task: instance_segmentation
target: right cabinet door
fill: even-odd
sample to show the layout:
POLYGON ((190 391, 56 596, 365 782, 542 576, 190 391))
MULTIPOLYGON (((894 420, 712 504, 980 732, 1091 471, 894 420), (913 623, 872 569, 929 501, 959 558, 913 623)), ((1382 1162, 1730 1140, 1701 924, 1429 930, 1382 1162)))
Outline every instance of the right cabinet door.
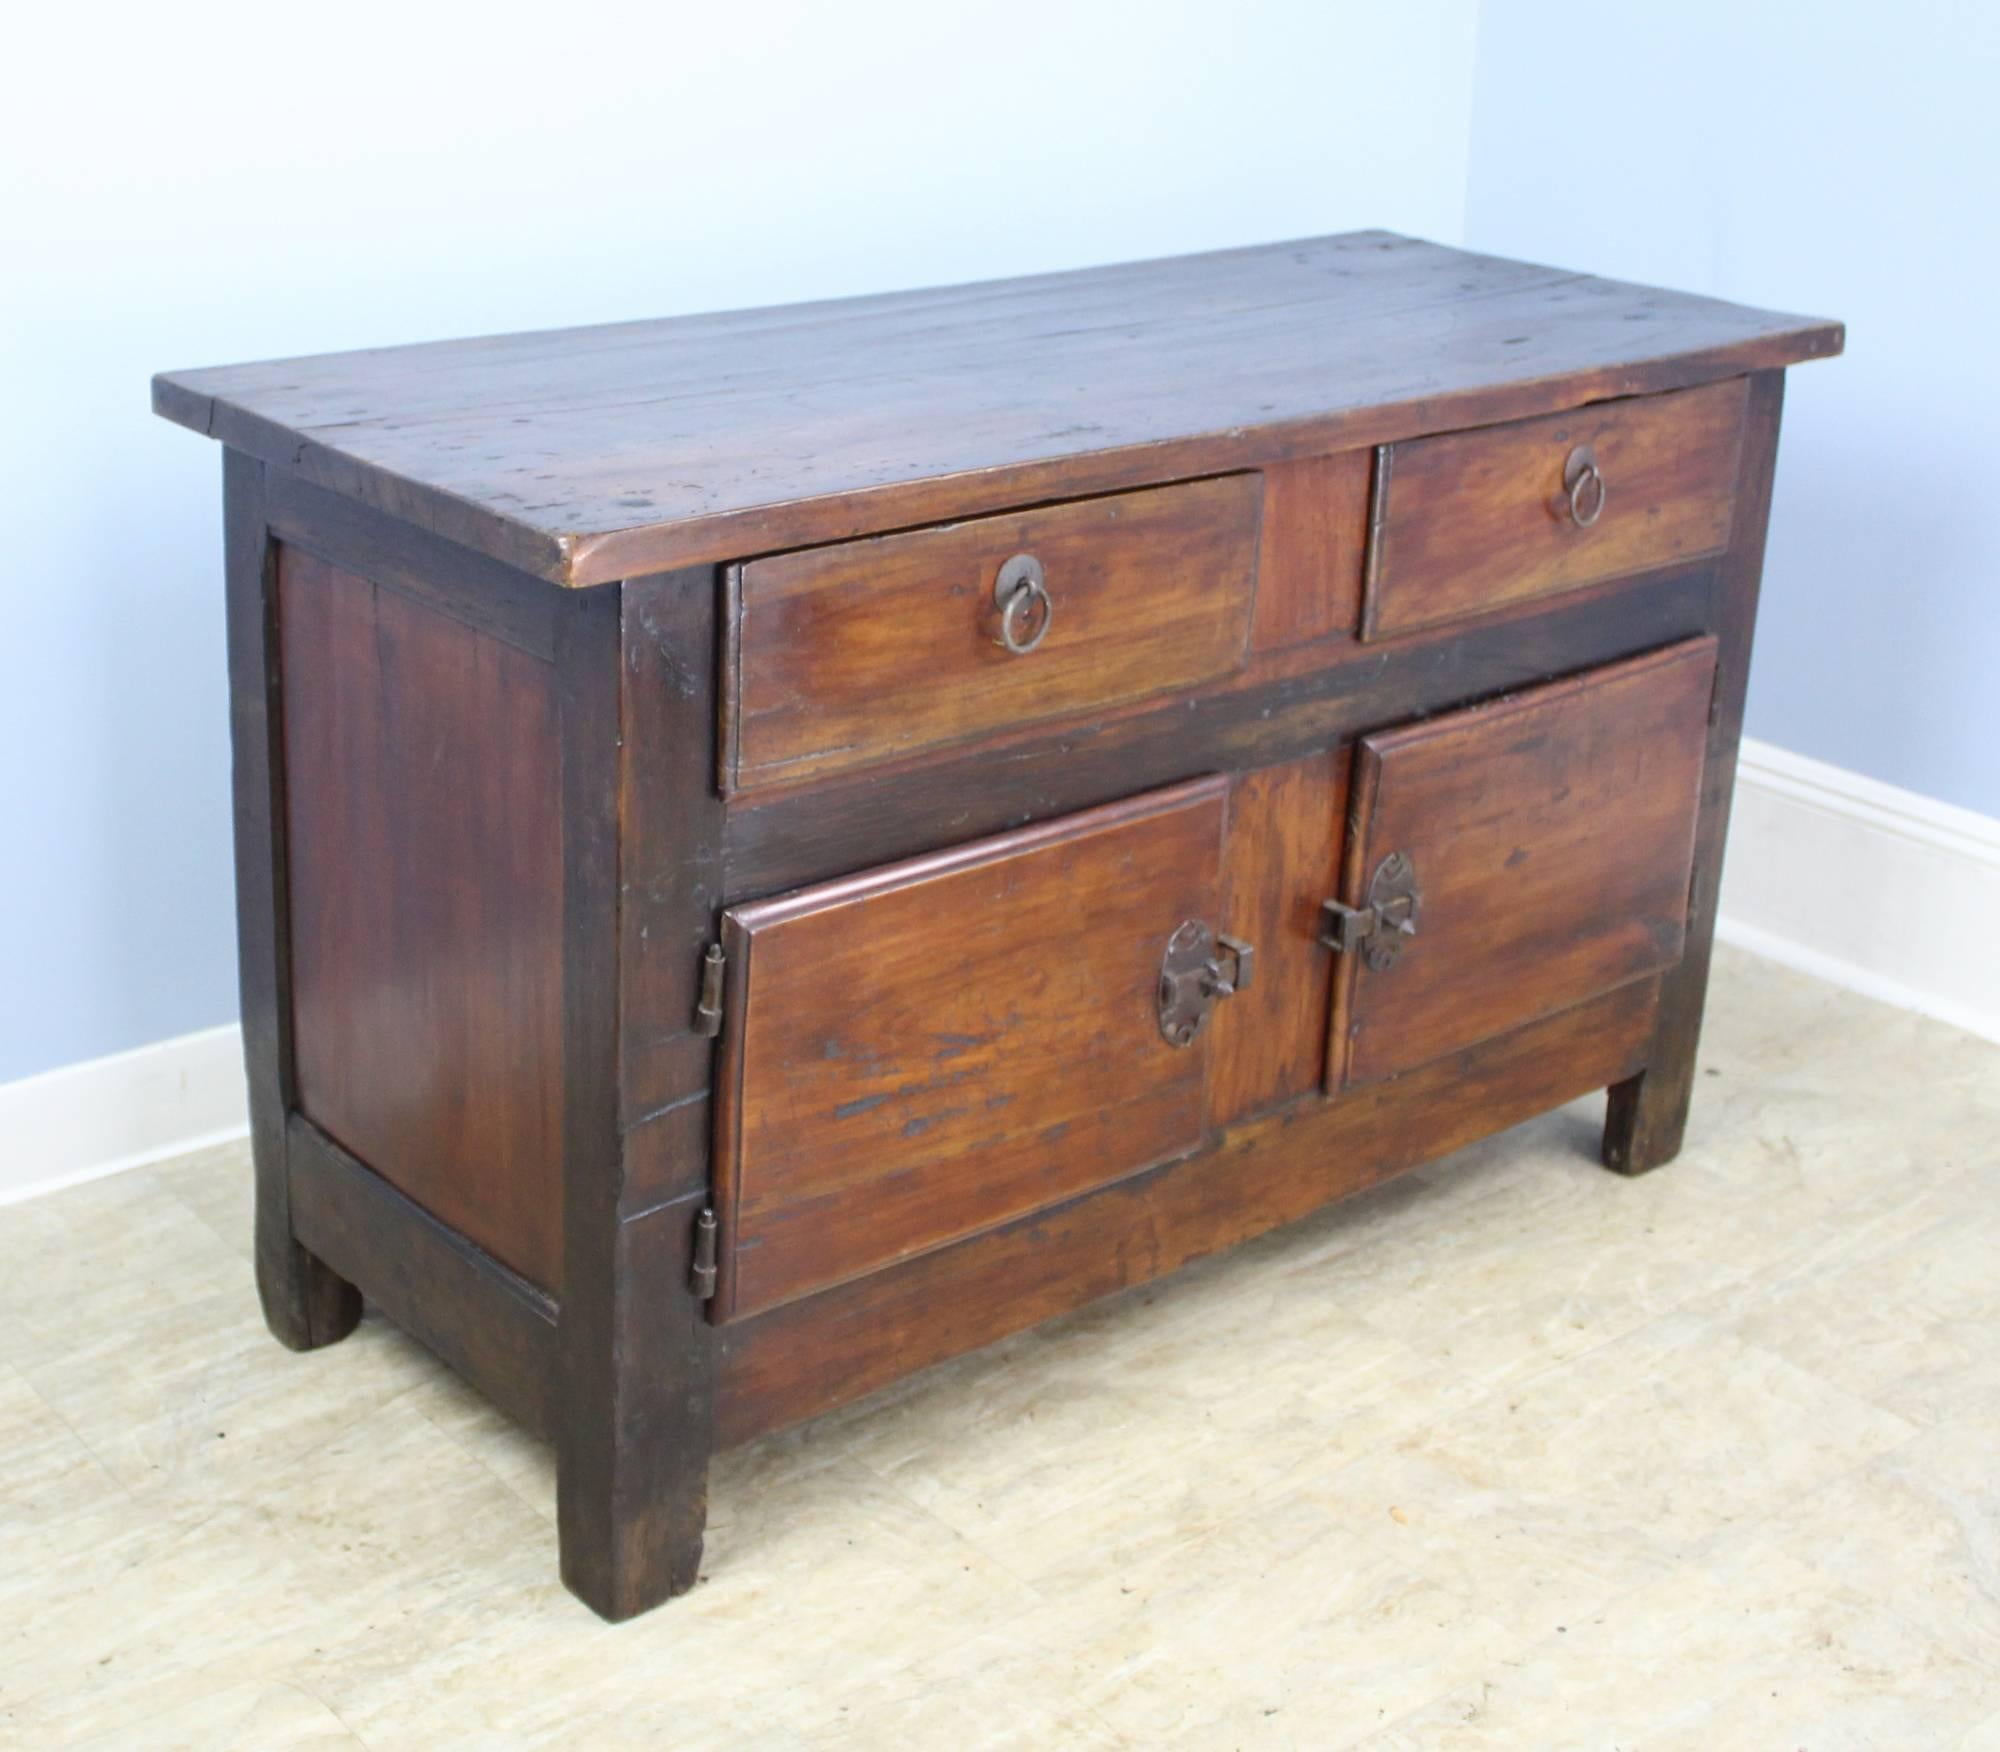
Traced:
POLYGON ((1356 749, 1340 895, 1328 912, 1329 936, 1340 944, 1329 1041, 1328 1091, 1391 1077, 1668 967, 1682 955, 1715 662, 1715 640, 1704 637, 1459 712, 1363 737, 1356 749))

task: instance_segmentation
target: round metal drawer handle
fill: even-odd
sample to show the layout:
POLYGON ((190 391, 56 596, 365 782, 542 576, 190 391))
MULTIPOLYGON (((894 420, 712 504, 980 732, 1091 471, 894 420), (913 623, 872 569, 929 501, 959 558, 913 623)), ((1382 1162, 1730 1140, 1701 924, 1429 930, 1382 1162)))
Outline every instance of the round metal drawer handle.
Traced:
POLYGON ((1572 450, 1565 462, 1563 504, 1572 523, 1580 529, 1588 529, 1599 520, 1604 510, 1608 492, 1604 477, 1599 468, 1592 447, 1585 445, 1572 450))
POLYGON ((1045 639, 1053 622, 1053 600, 1047 588, 1043 567, 1032 553, 1015 555, 1002 565, 995 582, 994 599, 1000 609, 998 642, 1013 655, 1025 655, 1034 651, 1045 639))

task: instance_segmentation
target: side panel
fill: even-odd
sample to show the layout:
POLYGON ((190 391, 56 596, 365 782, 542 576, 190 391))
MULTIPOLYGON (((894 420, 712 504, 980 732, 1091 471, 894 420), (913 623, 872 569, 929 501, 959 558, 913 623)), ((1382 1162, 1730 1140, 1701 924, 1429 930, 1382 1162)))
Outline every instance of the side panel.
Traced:
POLYGON ((278 550, 297 1106, 314 1124, 425 1210, 547 1293, 560 1289, 562 1254, 562 814, 556 706, 551 665, 511 643, 287 544, 278 550))

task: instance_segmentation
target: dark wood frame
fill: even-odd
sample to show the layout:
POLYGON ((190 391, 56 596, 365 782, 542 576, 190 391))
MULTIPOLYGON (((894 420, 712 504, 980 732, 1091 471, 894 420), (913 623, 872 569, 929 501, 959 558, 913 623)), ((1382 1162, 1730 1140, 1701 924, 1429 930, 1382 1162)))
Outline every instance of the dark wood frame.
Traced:
POLYGON ((367 1296, 557 1449, 563 1575, 605 1617, 626 1618, 693 1584, 699 1569, 710 1452, 814 1414, 909 1371, 1225 1247, 1592 1088, 1611 1087, 1604 1160, 1626 1174, 1660 1166, 1679 1149, 1693 1082, 1775 456, 1782 372, 1752 375, 1735 530, 1721 559, 1374 646, 1323 642, 1242 687, 1110 713, 1088 740, 1046 729, 726 807, 715 793, 719 570, 710 564, 567 592, 228 450, 225 486, 242 1000, 257 1181, 257 1282, 272 1332, 301 1351, 344 1337, 367 1296), (689 1282, 695 1217, 709 1197, 712 1043, 693 1027, 699 959, 724 906, 929 848, 948 813, 957 840, 1099 803, 1203 770, 1241 771, 1344 741, 1360 730, 1712 630, 1721 641, 1684 957, 1674 970, 1336 1103, 1307 1098, 1230 1130, 1218 1145, 866 1278, 728 1326, 712 1325, 689 1282), (548 1295, 430 1217, 298 1112, 293 1076, 282 736, 272 554, 291 540, 552 663, 560 706, 564 959, 563 1290, 548 1295), (1155 1240, 1144 1250, 1115 1244, 1142 1224, 1155 1240), (1242 1174, 1251 1157, 1288 1172, 1242 1174))

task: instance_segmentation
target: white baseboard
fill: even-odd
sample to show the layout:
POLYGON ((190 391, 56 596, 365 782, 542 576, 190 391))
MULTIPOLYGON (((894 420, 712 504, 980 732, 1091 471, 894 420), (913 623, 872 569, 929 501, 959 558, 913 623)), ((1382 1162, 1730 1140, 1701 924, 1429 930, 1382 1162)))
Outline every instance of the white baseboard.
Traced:
MULTIPOLYGON (((1744 741, 1717 931, 1723 939, 1817 977, 2000 1041, 2000 823, 1753 740, 1744 741)), ((244 1135, 247 1109, 239 1028, 230 1024, 0 1086, 0 1205, 244 1135)))
POLYGON ((1747 738, 1743 745, 1721 896, 1718 934, 1722 939, 1828 981, 2000 1041, 2000 821, 1747 738))
POLYGON ((245 1135, 247 1128, 247 1099, 240 1028, 232 1024, 170 1039, 99 1059, 71 1065, 0 1086, 0 1205, 245 1135))

